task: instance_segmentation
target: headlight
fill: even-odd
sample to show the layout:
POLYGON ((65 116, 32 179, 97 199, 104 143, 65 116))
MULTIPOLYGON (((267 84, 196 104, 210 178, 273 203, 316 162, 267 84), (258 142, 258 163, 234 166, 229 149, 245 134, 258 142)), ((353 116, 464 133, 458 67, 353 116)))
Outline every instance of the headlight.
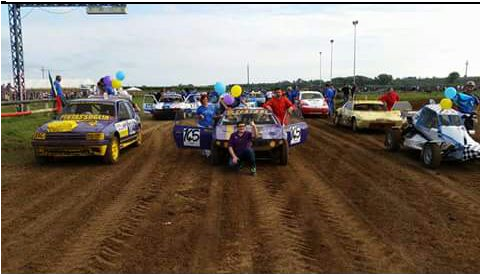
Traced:
POLYGON ((272 148, 275 147, 276 143, 276 142, 272 140, 272 141, 269 142, 269 146, 272 148))
POLYGON ((104 138, 104 133, 87 133, 86 138, 88 140, 104 140, 105 136, 104 138))
POLYGON ((46 133, 42 132, 35 132, 34 137, 32 137, 36 140, 45 140, 46 138, 46 133))

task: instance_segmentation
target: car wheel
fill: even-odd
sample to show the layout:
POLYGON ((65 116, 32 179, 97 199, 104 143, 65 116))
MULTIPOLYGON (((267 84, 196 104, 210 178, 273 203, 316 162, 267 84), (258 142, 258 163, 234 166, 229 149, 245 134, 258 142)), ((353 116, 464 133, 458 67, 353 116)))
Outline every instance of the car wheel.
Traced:
POLYGON ((279 164, 284 166, 287 165, 288 161, 288 151, 289 146, 288 145, 287 140, 284 140, 283 144, 282 145, 279 149, 280 150, 279 159, 279 164))
POLYGON ((139 130, 137 134, 137 139, 135 143, 134 144, 135 147, 137 147, 141 145, 142 145, 143 141, 143 133, 142 128, 139 128, 139 130))
POLYGON ((385 146, 388 151, 397 151, 400 149, 401 139, 401 131, 398 129, 394 129, 390 128, 392 129, 387 129, 385 139, 385 146))
POLYGON ((430 168, 435 168, 439 167, 440 164, 442 159, 441 155, 441 151, 440 147, 436 144, 432 143, 426 143, 423 148, 421 155, 422 155, 422 160, 424 164, 425 165, 430 168))
POLYGON ((110 141, 107 148, 106 153, 103 159, 105 163, 109 164, 113 164, 118 162, 120 152, 120 148, 119 139, 115 136, 113 136, 110 141))
POLYGON ((357 123, 356 118, 352 118, 351 123, 351 127, 353 132, 358 132, 359 130, 357 123))

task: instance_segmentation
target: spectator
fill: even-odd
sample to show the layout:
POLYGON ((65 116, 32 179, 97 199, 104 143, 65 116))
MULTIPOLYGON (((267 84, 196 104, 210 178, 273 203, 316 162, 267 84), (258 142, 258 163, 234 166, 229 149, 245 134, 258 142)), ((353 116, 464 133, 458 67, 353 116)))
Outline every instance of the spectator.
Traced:
POLYGON ((344 103, 348 101, 349 100, 350 88, 347 84, 343 84, 345 85, 341 88, 341 90, 343 93, 343 101, 344 103))
POLYGON ((294 109, 294 105, 287 98, 282 95, 283 94, 281 89, 277 88, 274 93, 274 97, 269 100, 265 103, 264 103, 263 107, 273 112, 273 113, 277 118, 283 125, 287 124, 288 113, 290 114, 292 113, 294 109))
POLYGON ((252 133, 246 130, 246 124, 240 120, 237 124, 237 131, 231 134, 228 145, 228 151, 230 156, 229 161, 229 165, 232 167, 236 167, 239 171, 242 167, 244 162, 250 162, 250 171, 252 175, 256 175, 256 169, 255 154, 252 148, 252 144, 257 135, 257 129, 255 124, 253 120, 251 122, 252 129, 252 133))
POLYGON ((351 87, 350 91, 351 93, 351 98, 354 99, 355 93, 359 92, 358 91, 358 86, 357 88, 356 84, 353 84, 351 87))
POLYGON ((386 105, 388 110, 391 111, 393 106, 396 102, 400 100, 399 96, 395 90, 391 87, 388 92, 387 92, 379 97, 378 100, 383 101, 386 105))
POLYGON ((335 99, 336 93, 331 83, 326 83, 326 87, 324 91, 324 95, 327 101, 327 102, 329 109, 329 116, 331 116, 334 114, 335 108, 335 99))

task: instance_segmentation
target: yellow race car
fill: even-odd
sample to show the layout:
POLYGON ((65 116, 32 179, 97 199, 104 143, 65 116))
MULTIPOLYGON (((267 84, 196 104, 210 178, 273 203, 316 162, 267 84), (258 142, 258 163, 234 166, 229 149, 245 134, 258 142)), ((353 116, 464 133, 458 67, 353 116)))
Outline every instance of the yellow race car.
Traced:
POLYGON ((366 128, 375 129, 397 126, 401 126, 403 122, 400 111, 396 110, 388 111, 386 106, 382 101, 376 100, 349 100, 341 107, 336 110, 333 121, 336 126, 344 125, 351 127, 354 132, 360 129, 368 129, 366 128))

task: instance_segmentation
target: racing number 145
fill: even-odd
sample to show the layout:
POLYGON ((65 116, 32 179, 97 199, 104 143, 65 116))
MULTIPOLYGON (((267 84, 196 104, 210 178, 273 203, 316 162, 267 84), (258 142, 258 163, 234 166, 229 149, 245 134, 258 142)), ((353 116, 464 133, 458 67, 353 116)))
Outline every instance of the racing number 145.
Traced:
POLYGON ((183 131, 183 142, 184 146, 199 147, 200 147, 200 129, 190 128, 184 128, 183 131))

